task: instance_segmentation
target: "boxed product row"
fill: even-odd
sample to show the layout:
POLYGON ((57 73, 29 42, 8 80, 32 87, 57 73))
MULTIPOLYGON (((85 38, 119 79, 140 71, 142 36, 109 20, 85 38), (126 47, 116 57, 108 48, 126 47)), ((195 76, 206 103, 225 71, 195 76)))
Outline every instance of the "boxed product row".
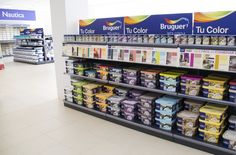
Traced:
POLYGON ((220 100, 227 99, 232 102, 236 102, 236 80, 231 80, 230 82, 230 77, 222 75, 216 74, 211 74, 206 77, 193 75, 189 75, 186 71, 177 70, 173 70, 167 71, 164 69, 157 69, 139 68, 139 69, 131 67, 132 68, 127 68, 124 66, 119 66, 100 64, 85 63, 78 60, 68 59, 66 62, 66 72, 72 74, 105 80, 107 80, 120 83, 124 83, 132 85, 138 85, 149 88, 154 89, 159 89, 172 92, 179 92, 183 94, 196 96, 200 95, 204 97, 220 100))
POLYGON ((236 116, 231 115, 228 120, 228 106, 218 105, 209 103, 205 104, 204 102, 187 99, 178 98, 176 97, 154 93, 147 93, 143 91, 132 89, 128 89, 120 87, 116 87, 109 85, 103 85, 94 83, 90 83, 86 81, 78 81, 74 80, 71 87, 65 89, 65 100, 86 106, 87 108, 91 108, 97 110, 132 121, 137 120, 146 125, 151 126, 165 130, 170 131, 176 128, 179 133, 191 137, 197 136, 204 141, 214 143, 218 143, 221 138, 223 139, 223 145, 228 148, 232 149, 236 149, 236 138, 234 134, 236 133, 236 116), (227 125, 229 129, 225 131, 227 125))
POLYGON ((88 45, 68 44, 64 44, 63 48, 63 54, 70 56, 74 56, 84 58, 102 59, 128 62, 143 63, 159 65, 189 68, 204 69, 208 70, 231 71, 236 71, 236 51, 207 50, 203 50, 191 49, 166 48, 162 48, 140 47, 118 46, 95 45, 88 45))
POLYGON ((203 35, 205 36, 195 35, 65 35, 64 37, 64 41, 67 42, 73 41, 82 42, 109 42, 132 43, 136 43, 165 44, 184 44, 211 45, 225 45, 232 46, 236 45, 235 36, 220 36, 212 35, 214 36, 209 36, 203 35))

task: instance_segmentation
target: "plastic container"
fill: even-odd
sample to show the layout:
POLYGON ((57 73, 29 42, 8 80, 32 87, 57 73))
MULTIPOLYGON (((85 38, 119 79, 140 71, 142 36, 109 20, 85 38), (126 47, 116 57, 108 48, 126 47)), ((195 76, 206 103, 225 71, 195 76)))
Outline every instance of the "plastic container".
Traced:
POLYGON ((184 110, 184 111, 179 112, 177 115, 177 123, 182 126, 185 126, 191 128, 195 127, 199 124, 198 123, 199 114, 192 112, 184 110))
POLYGON ((137 85, 138 83, 138 78, 137 77, 127 76, 125 78, 124 76, 123 82, 130 85, 137 85))
POLYGON ((93 94, 83 93, 83 95, 82 95, 84 100, 91 102, 95 102, 95 95, 93 94))
POLYGON ((109 66, 109 73, 117 73, 122 74, 123 73, 123 69, 121 68, 119 68, 111 66, 110 68, 109 66))
POLYGON ((115 82, 121 83, 122 82, 122 78, 124 76, 120 73, 111 72, 113 73, 111 73, 110 71, 109 76, 109 80, 115 82))
POLYGON ((81 105, 83 104, 83 99, 79 97, 75 97, 73 98, 75 103, 81 105))
POLYGON ((231 130, 235 130, 236 132, 236 116, 235 115, 231 115, 228 120, 229 124, 229 129, 231 130))
POLYGON ((154 113, 152 109, 150 108, 145 108, 139 105, 138 104, 138 109, 139 115, 142 115, 148 117, 152 117, 154 113))
POLYGON ((113 92, 115 88, 114 86, 110 85, 103 85, 102 90, 103 92, 108 93, 113 93, 113 92))
POLYGON ((202 120, 218 123, 220 123, 227 115, 226 113, 228 106, 221 105, 217 105, 207 104, 206 105, 200 108, 200 119, 202 120))
POLYGON ((64 96, 66 101, 71 102, 73 102, 73 96, 71 95, 65 94, 64 96))
POLYGON ((128 69, 123 69, 123 75, 126 76, 133 77, 137 77, 139 75, 139 71, 137 69, 133 69, 132 68, 128 69))
POLYGON ((177 131, 182 134, 186 136, 191 137, 195 136, 195 135, 197 131, 197 127, 188 127, 177 124, 177 131))
POLYGON ((169 71, 170 72, 166 72, 160 73, 160 80, 166 81, 169 82, 179 82, 180 80, 180 76, 184 74, 185 73, 181 73, 169 71))
POLYGON ((142 86, 153 89, 156 88, 157 88, 158 84, 159 84, 157 80, 149 79, 141 78, 141 86, 142 86))
POLYGON ((121 109, 116 107, 110 106, 109 107, 108 105, 107 110, 111 115, 117 116, 120 116, 121 109))
POLYGON ((229 100, 232 102, 236 102, 236 90, 229 89, 229 100))
POLYGON ((220 136, 222 133, 223 132, 219 133, 216 133, 212 132, 199 129, 198 128, 199 134, 199 138, 200 138, 205 141, 212 143, 218 143, 219 141, 220 136))
POLYGON ((97 71, 95 70, 85 70, 84 73, 85 76, 92 78, 96 78, 97 71))
POLYGON ((143 124, 148 125, 152 125, 153 121, 154 120, 150 117, 144 116, 145 115, 140 115, 139 118, 143 124))
POLYGON ((159 119, 155 118, 155 123, 157 127, 164 130, 171 131, 176 120, 173 120, 172 122, 161 119, 159 119))
POLYGON ((155 118, 164 120, 172 122, 170 121, 172 121, 176 119, 176 111, 171 112, 165 111, 155 110, 155 118))
POLYGON ((185 99, 184 102, 184 109, 189 111, 198 113, 200 108, 204 105, 204 102, 202 101, 198 101, 189 99, 185 99))
POLYGON ((162 70, 154 70, 148 69, 150 70, 144 70, 140 71, 140 76, 143 78, 152 80, 156 80, 157 79, 160 72, 162 72, 162 70))
POLYGON ((121 102, 126 98, 124 97, 119 96, 113 95, 115 96, 112 96, 108 98, 107 99, 107 104, 114 107, 119 107, 121 102))
POLYGON ((108 93, 99 93, 95 95, 95 98, 96 102, 102 103, 106 103, 107 98, 112 96, 114 94, 108 93))
POLYGON ((115 88, 114 92, 116 95, 126 97, 128 94, 129 89, 127 88, 117 87, 119 88, 115 88))
POLYGON ((215 133, 219 133, 223 130, 221 129, 224 129, 226 124, 225 119, 223 120, 219 123, 212 122, 208 121, 205 121, 200 119, 199 122, 199 129, 209 131, 215 133))
POLYGON ((223 100, 224 97, 226 93, 226 89, 224 88, 215 88, 204 86, 203 85, 202 93, 203 97, 205 97, 219 100, 223 100))
POLYGON ((153 106, 155 103, 155 99, 160 97, 162 95, 160 94, 152 93, 149 93, 142 95, 139 97, 139 99, 140 102, 139 103, 142 107, 147 108, 153 108, 153 106))
POLYGON ((97 78, 100 79, 104 80, 108 80, 108 72, 107 71, 99 70, 97 72, 97 78))
POLYGON ((233 80, 229 82, 230 86, 231 91, 232 90, 236 90, 236 79, 233 80))
POLYGON ((95 102, 90 102, 86 100, 83 100, 83 103, 86 107, 91 109, 94 108, 95 102))
POLYGON ((128 91, 128 97, 135 100, 138 100, 141 95, 145 93, 144 91, 133 89, 132 89, 128 91))
POLYGON ((136 100, 128 99, 126 99, 121 102, 121 106, 123 110, 130 113, 135 111, 136 108, 138 103, 136 100))
POLYGON ((179 88, 179 82, 177 82, 171 81, 173 82, 168 81, 160 80, 160 89, 165 91, 176 92, 177 92, 177 91, 179 88))
POLYGON ((200 85, 194 85, 182 84, 181 82, 181 93, 183 94, 195 96, 199 95, 199 94, 201 87, 200 85))
POLYGON ((134 120, 135 116, 135 114, 133 113, 131 113, 123 111, 122 114, 124 117, 126 119, 131 121, 134 120))
POLYGON ((215 76, 209 76, 205 78, 203 78, 203 86, 206 86, 210 88, 223 88, 225 87, 228 80, 228 78, 221 77, 217 77, 217 75, 213 75, 215 76))
POLYGON ((177 110, 177 105, 180 101, 182 99, 170 96, 165 96, 161 98, 160 98, 155 101, 156 105, 156 110, 164 111, 173 112, 177 110))
POLYGON ((98 108, 99 111, 103 112, 107 112, 107 106, 109 106, 105 103, 101 103, 97 102, 95 103, 97 108, 98 108))
POLYGON ((84 93, 93 94, 98 93, 102 90, 101 89, 100 85, 95 84, 91 83, 89 84, 84 85, 83 84, 82 89, 84 93))
POLYGON ((200 85, 201 83, 202 77, 200 76, 188 75, 185 75, 181 76, 181 83, 185 84, 196 85, 200 85))
POLYGON ((236 131, 228 130, 226 130, 223 135, 222 138, 223 136, 223 146, 230 149, 236 150, 236 131))
POLYGON ((82 81, 72 82, 71 81, 73 88, 74 86, 74 90, 78 90, 78 89, 82 90, 82 86, 88 84, 88 82, 86 81, 84 81, 80 80, 82 81))

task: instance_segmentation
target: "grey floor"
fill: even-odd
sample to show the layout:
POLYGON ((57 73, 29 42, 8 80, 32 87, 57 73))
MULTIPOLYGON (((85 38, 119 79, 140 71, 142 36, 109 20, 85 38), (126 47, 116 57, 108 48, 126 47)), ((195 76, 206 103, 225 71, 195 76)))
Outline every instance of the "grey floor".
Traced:
POLYGON ((74 110, 69 109, 64 107, 62 102, 57 100, 54 66, 53 64, 41 65, 37 66, 33 65, 12 62, 6 64, 6 69, 0 72, 0 155, 109 155, 153 155, 157 154, 162 155, 182 155, 186 153, 189 155, 206 155, 207 153, 155 137, 127 128, 99 119, 74 110))

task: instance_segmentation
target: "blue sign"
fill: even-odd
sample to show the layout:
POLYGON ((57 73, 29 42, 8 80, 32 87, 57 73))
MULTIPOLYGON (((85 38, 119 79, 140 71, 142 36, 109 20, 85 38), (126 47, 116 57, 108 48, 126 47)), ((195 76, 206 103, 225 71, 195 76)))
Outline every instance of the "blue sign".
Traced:
POLYGON ((194 13, 194 34, 202 34, 221 35, 236 35, 236 12, 234 11, 217 11, 215 12, 198 12, 194 13))
POLYGON ((117 17, 115 18, 110 18, 92 19, 81 20, 79 21, 80 29, 80 34, 107 34, 111 35, 116 34, 124 34, 124 18, 122 17, 117 17))
POLYGON ((29 10, 21 10, 5 9, 0 9, 0 20, 23 20, 34 21, 36 20, 35 11, 29 10))
POLYGON ((140 16, 124 17, 125 29, 125 34, 192 34, 192 14, 190 13, 185 13, 183 14, 170 14, 156 15, 144 16, 140 16))
POLYGON ((34 29, 25 29, 21 31, 20 32, 21 35, 36 35, 34 34, 39 35, 43 35, 44 33, 43 28, 36 28, 34 29))

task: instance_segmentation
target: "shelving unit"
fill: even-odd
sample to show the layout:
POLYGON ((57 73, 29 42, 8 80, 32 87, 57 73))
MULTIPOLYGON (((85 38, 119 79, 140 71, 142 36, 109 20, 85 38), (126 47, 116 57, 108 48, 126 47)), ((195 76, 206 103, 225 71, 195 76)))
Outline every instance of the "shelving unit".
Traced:
MULTIPOLYGON (((223 147, 221 142, 218 144, 214 144, 202 141, 196 137, 191 138, 182 135, 178 133, 176 127, 170 132, 162 130, 153 126, 147 126, 142 124, 137 120, 133 121, 129 121, 121 117, 118 117, 92 109, 66 101, 63 102, 65 106, 103 119, 137 130, 143 132, 159 137, 181 144, 188 146, 205 151, 210 153, 222 155, 221 154, 227 155, 230 154, 236 154, 235 150, 228 149, 223 147)), ((171 92, 165 91, 158 89, 151 89, 146 87, 135 85, 129 85, 129 84, 113 82, 108 80, 105 80, 72 74, 69 74, 71 78, 76 79, 83 79, 89 81, 94 81, 98 83, 107 84, 140 90, 174 96, 187 99, 192 99, 200 101, 208 102, 221 105, 225 105, 229 106, 233 109, 236 109, 236 103, 225 100, 218 100, 204 97, 200 96, 194 96, 178 93, 180 92, 171 92)), ((236 46, 224 46, 202 45, 194 45, 158 44, 153 44, 131 43, 124 43, 102 42, 75 42, 65 42, 62 44, 79 45, 106 45, 107 47, 114 46, 123 46, 146 47, 175 48, 179 50, 182 49, 200 49, 234 51, 236 51, 236 46)), ((76 55, 63 55, 63 56, 76 59, 85 60, 102 63, 103 62, 114 64, 124 64, 130 67, 134 65, 139 66, 143 65, 148 66, 151 68, 160 67, 175 69, 182 69, 192 71, 198 73, 207 73, 211 72, 226 73, 235 78, 236 72, 232 71, 211 70, 205 69, 192 68, 176 66, 159 65, 155 64, 148 63, 134 62, 115 60, 110 59, 94 58, 80 57, 76 55)))
POLYGON ((2 52, 2 56, 4 57, 13 56, 13 50, 15 42, 14 36, 20 34, 20 30, 28 27, 30 25, 24 24, 0 24, 0 47, 2 52))
POLYGON ((85 79, 83 80, 95 81, 101 83, 105 83, 117 86, 119 86, 123 87, 136 89, 145 91, 157 93, 169 95, 173 96, 177 96, 179 97, 193 99, 203 101, 209 102, 217 104, 227 105, 229 106, 236 107, 236 103, 228 101, 223 100, 219 100, 203 97, 199 96, 195 96, 187 95, 179 93, 174 92, 170 92, 158 89, 152 89, 145 87, 135 85, 131 85, 123 83, 114 82, 106 80, 96 79, 98 78, 92 78, 84 76, 77 75, 73 74, 69 74, 72 78, 85 79))
POLYGON ((53 57, 54 57, 52 49, 52 37, 50 36, 45 36, 42 28, 37 28, 39 29, 30 30, 32 29, 26 29, 22 31, 20 36, 15 36, 16 40, 16 44, 17 46, 18 47, 14 48, 14 61, 19 62, 23 62, 33 64, 41 64, 50 63, 54 62, 53 57), (47 43, 50 42, 50 45, 47 43))

